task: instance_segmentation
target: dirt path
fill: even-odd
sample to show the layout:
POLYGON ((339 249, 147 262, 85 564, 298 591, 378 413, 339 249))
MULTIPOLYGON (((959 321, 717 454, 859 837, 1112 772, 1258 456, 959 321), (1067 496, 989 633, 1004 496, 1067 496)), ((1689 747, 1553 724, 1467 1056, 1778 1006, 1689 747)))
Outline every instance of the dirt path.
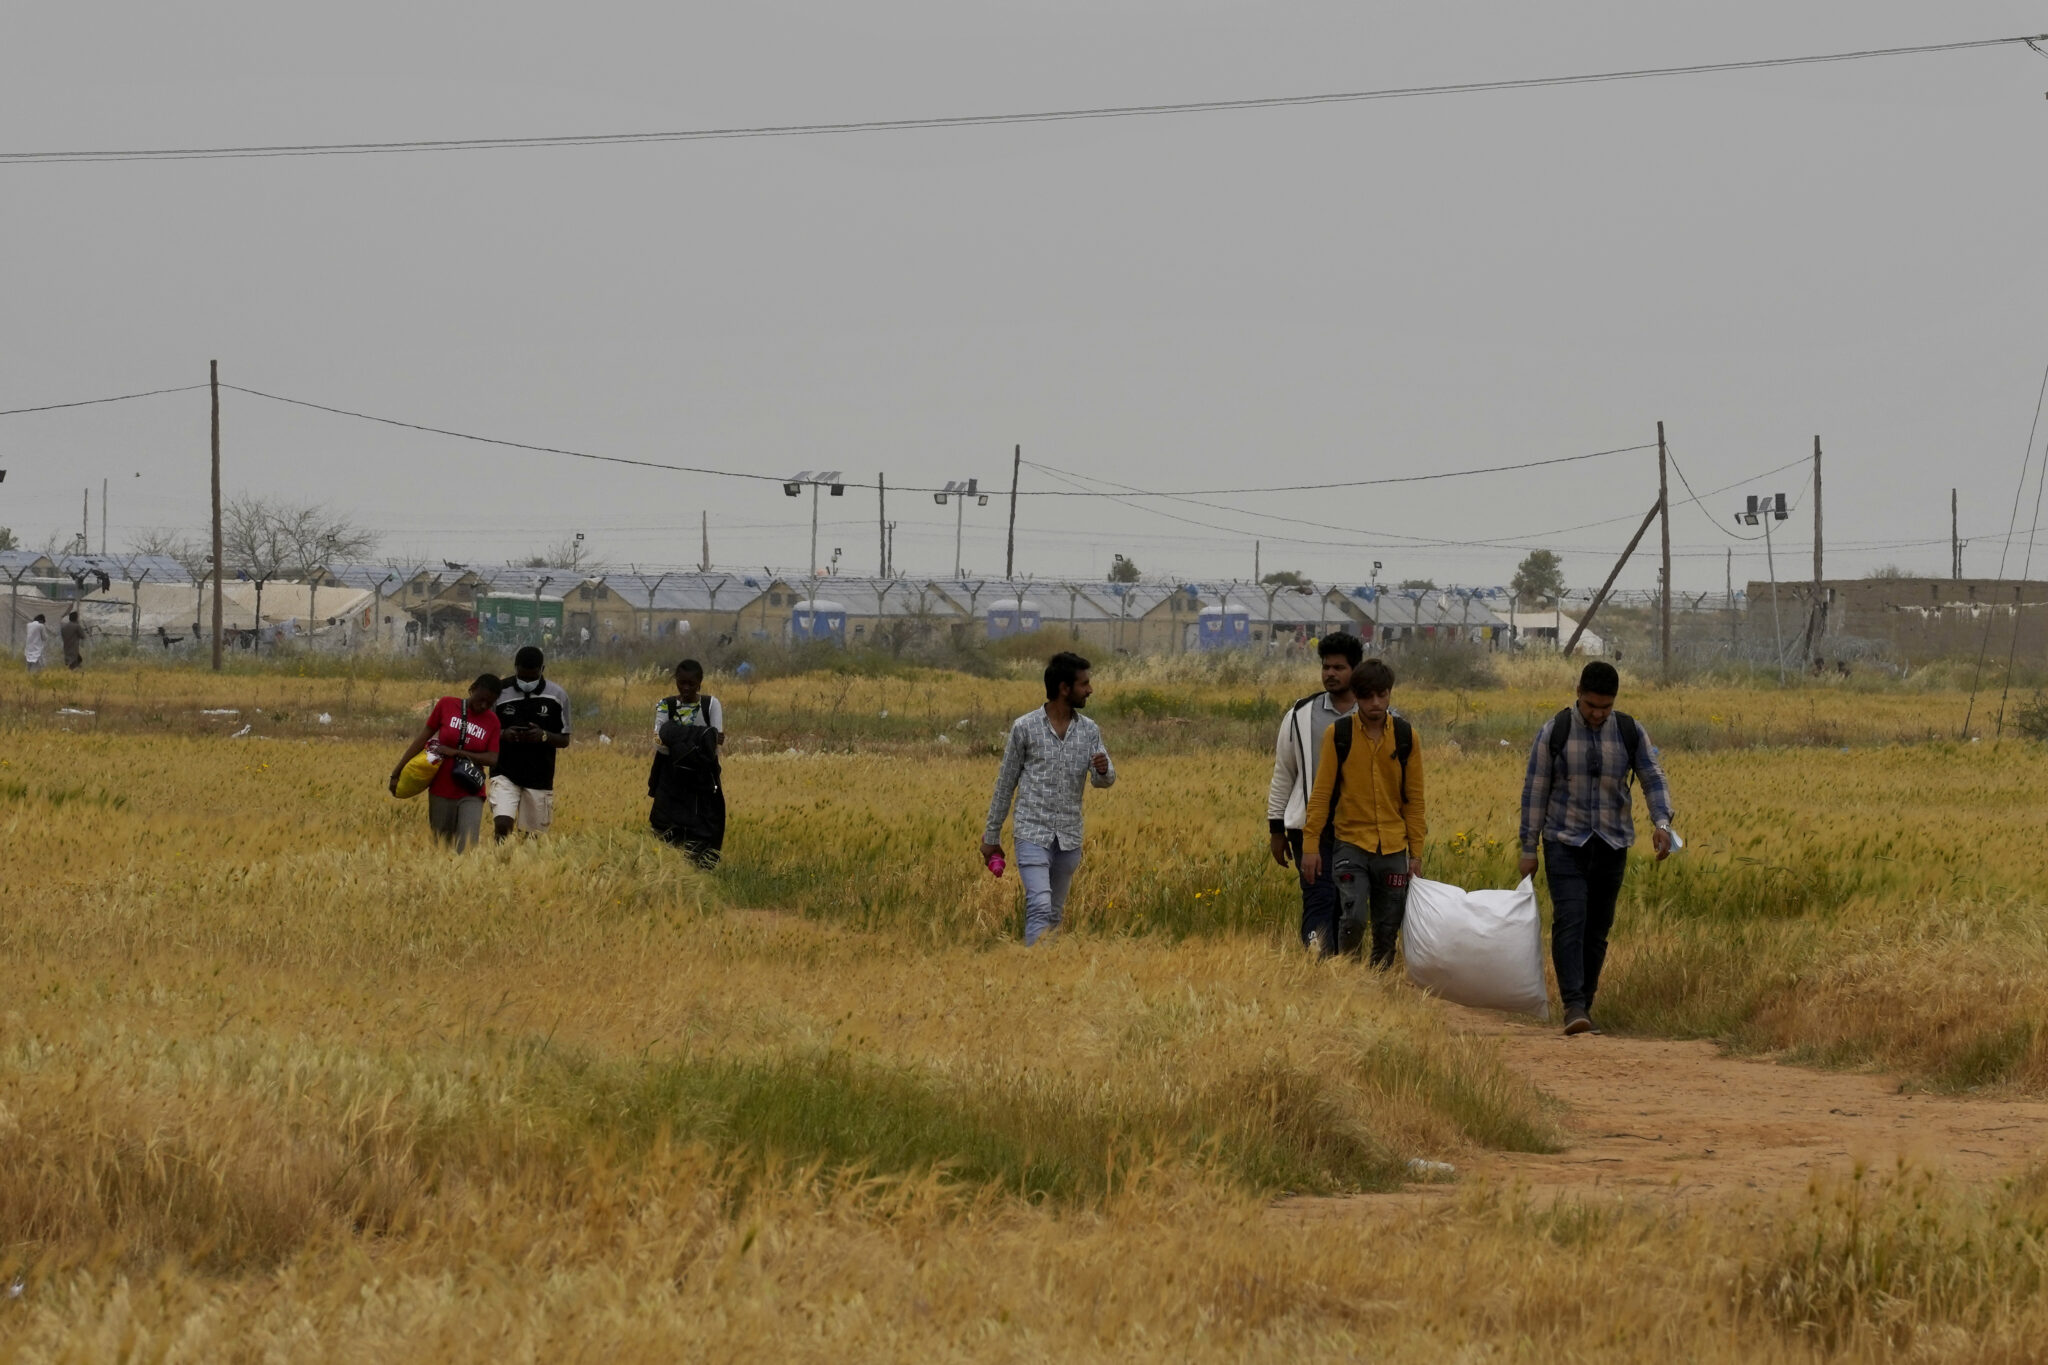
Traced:
MULTIPOLYGON (((1449 1007, 1455 1025, 1499 1040, 1505 1059, 1567 1105, 1567 1148, 1555 1154, 1484 1153, 1461 1164, 1460 1177, 1518 1184, 1539 1200, 1559 1195, 1653 1195, 1692 1198, 1803 1186, 1817 1172, 1852 1169, 1858 1160, 1887 1171, 1902 1159, 1973 1180, 2003 1176, 2048 1153, 2048 1103, 1901 1092, 1895 1077, 1826 1071, 1724 1056, 1711 1044, 1593 1036, 1565 1039, 1555 1029, 1505 1021, 1496 1016, 1449 1007)), ((1287 1201, 1299 1215, 1356 1204, 1353 1199, 1287 1201)), ((1450 1187, 1424 1186, 1390 1200, 1442 1197, 1450 1187)))

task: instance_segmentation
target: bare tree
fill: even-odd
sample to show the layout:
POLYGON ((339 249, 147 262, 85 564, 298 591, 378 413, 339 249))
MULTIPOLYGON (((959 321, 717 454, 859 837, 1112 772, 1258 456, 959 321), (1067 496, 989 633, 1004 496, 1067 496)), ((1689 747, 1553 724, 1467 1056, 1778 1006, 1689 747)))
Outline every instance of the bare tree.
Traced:
POLYGON ((294 577, 310 580, 329 562, 357 559, 371 551, 377 536, 318 503, 298 504, 269 500, 245 493, 237 495, 223 507, 222 522, 225 566, 256 585, 256 626, 260 632, 262 595, 267 582, 294 577))
POLYGON ((523 568, 555 568, 578 571, 585 576, 593 575, 609 566, 587 549, 580 534, 554 542, 542 550, 530 554, 523 562, 523 568))

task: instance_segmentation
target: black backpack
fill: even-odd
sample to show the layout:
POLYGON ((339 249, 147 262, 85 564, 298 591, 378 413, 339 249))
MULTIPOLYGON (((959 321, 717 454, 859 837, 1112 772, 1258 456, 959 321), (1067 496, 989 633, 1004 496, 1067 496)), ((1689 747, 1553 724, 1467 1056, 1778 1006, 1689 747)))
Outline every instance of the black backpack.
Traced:
MULTIPOLYGON (((1551 723, 1548 746, 1550 751, 1553 776, 1562 771, 1575 707, 1567 707, 1559 712, 1551 723)), ((1641 729, 1631 716, 1615 711, 1611 718, 1617 725, 1627 753, 1629 766, 1624 776, 1624 788, 1632 783, 1641 745, 1641 729)))
MULTIPOLYGON (((1327 819, 1333 825, 1344 779, 1344 769, 1351 751, 1354 729, 1355 710, 1338 718, 1333 727, 1333 739, 1337 768, 1332 788, 1327 819)), ((1413 729, 1409 722, 1397 715, 1390 715, 1388 719, 1393 727, 1395 743, 1395 754, 1401 770, 1400 797, 1404 807, 1407 799, 1406 780, 1409 758, 1413 749, 1413 729)))

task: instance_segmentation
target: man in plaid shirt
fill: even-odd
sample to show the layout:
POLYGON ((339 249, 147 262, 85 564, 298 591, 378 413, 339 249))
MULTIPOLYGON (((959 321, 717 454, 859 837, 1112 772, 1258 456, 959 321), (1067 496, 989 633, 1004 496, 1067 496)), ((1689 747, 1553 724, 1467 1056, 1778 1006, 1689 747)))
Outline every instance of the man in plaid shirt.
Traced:
POLYGON ((1096 724, 1081 713, 1092 693, 1089 662, 1075 653, 1061 652, 1051 657, 1044 672, 1046 704, 1015 719, 1010 730, 980 846, 984 864, 1001 854, 1001 830, 1015 800, 1016 863, 1026 894, 1025 942, 1029 946, 1060 925, 1067 893, 1082 858, 1082 796, 1088 784, 1106 789, 1117 777, 1096 724))
POLYGON ((1532 747, 1521 803, 1521 876, 1531 875, 1537 867, 1539 846, 1553 906, 1552 955, 1568 1036, 1600 1031, 1590 1018, 1630 847, 1635 841, 1630 780, 1639 779, 1655 826, 1652 845, 1660 862, 1673 850, 1672 811, 1667 781, 1646 731, 1631 717, 1613 711, 1620 680, 1612 664, 1594 660, 1581 672, 1576 703, 1542 726, 1532 747))

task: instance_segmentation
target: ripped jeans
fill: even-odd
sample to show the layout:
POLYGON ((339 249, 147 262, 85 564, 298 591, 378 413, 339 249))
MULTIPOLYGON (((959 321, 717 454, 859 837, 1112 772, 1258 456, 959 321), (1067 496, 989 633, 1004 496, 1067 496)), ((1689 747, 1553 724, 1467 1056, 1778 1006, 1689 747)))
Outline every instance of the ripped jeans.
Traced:
POLYGON ((1373 853, 1339 840, 1334 855, 1333 872, 1341 905, 1340 940, 1344 952, 1357 954, 1370 928, 1372 966, 1384 968, 1393 966, 1397 939, 1405 920, 1410 866, 1408 852, 1373 853))

